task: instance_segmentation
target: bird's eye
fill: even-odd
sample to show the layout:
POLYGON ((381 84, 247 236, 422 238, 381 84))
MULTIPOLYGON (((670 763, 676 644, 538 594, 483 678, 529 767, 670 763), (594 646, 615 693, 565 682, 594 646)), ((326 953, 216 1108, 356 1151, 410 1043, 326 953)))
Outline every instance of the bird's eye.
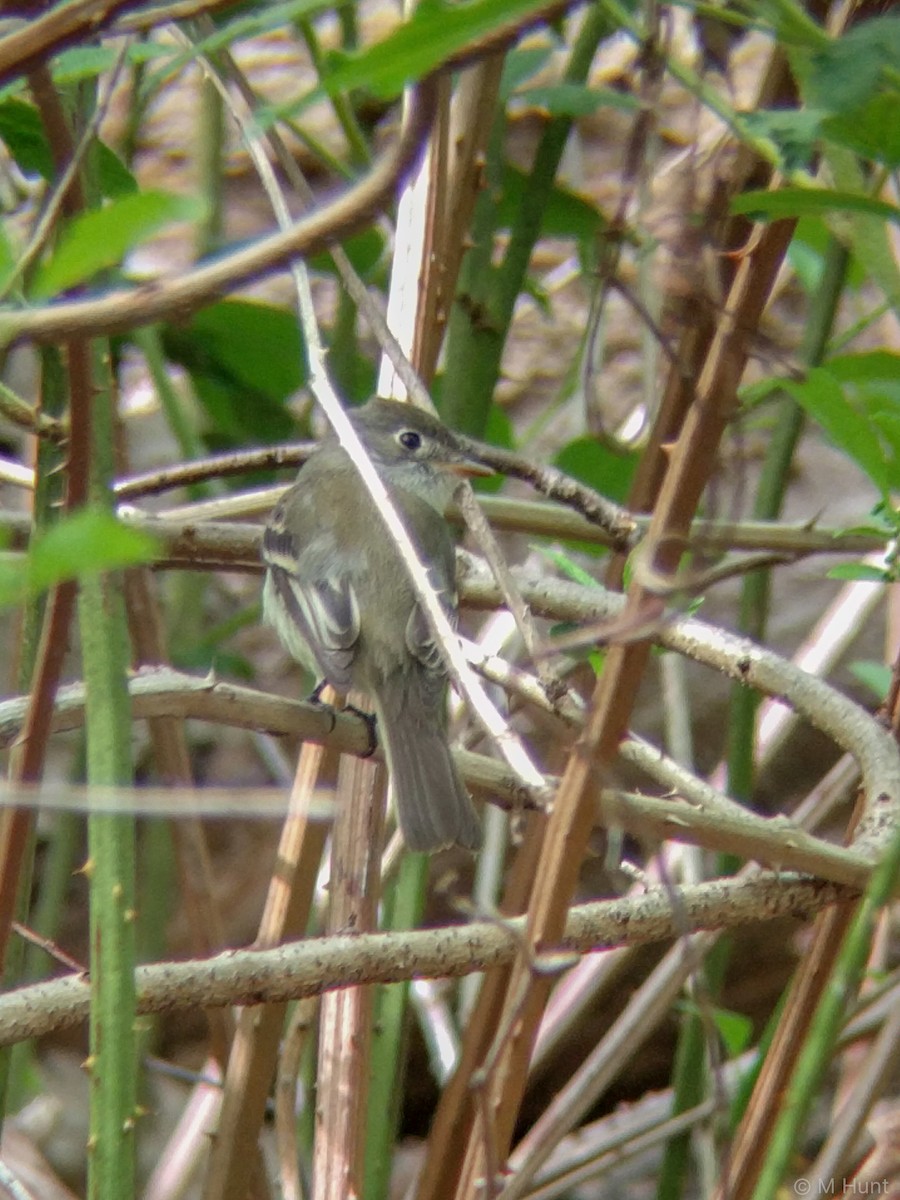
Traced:
POLYGON ((401 431, 398 435, 398 441, 406 450, 413 451, 419 449, 422 443, 421 435, 415 431, 409 429, 401 431))

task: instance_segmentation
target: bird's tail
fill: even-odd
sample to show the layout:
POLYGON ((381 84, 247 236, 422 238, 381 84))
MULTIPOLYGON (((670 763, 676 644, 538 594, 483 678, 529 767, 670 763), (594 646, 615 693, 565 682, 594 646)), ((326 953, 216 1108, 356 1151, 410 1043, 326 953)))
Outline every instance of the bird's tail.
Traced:
POLYGON ((376 701, 379 723, 379 735, 385 747, 397 816, 404 839, 410 850, 431 852, 454 843, 473 850, 481 845, 480 823, 452 757, 440 712, 433 703, 412 703, 418 689, 407 680, 402 699, 388 688, 376 701))

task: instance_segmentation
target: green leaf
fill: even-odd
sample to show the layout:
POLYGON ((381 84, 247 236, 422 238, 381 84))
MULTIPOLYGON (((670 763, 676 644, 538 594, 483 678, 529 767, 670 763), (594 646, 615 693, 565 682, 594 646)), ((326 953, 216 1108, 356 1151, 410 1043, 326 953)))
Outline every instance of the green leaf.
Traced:
POLYGON ((204 437, 210 448, 221 449, 249 443, 266 444, 296 437, 296 423, 285 403, 306 380, 305 356, 295 314, 286 308, 250 301, 227 300, 210 306, 197 313, 187 325, 166 326, 162 332, 165 353, 189 372, 196 396, 212 422, 204 437))
POLYGON ((513 424, 506 410, 496 403, 492 403, 488 410, 487 420, 482 437, 491 445, 511 450, 515 445, 513 424))
POLYGON ((27 574, 27 560, 18 556, 8 557, 4 554, 0 559, 0 608, 9 607, 23 602, 28 597, 27 574))
POLYGON ((890 351, 878 350, 859 353, 834 356, 828 360, 828 369, 840 382, 850 384, 877 383, 879 387, 890 387, 900 400, 900 355, 890 351))
POLYGON ((887 695, 891 680, 891 670, 887 665, 872 661, 858 661, 850 664, 850 670, 855 677, 876 696, 879 701, 884 701, 887 695))
POLYGON ((755 219, 771 220, 808 215, 819 215, 830 212, 851 212, 881 217, 900 224, 900 208, 885 202, 860 194, 813 188, 784 188, 777 191, 748 191, 734 198, 731 203, 731 212, 748 214, 755 219))
POLYGON ((187 65, 196 61, 201 55, 210 56, 223 49, 231 49, 236 42, 252 39, 285 25, 289 25, 301 17, 312 15, 336 7, 325 0, 285 0, 281 3, 267 3, 260 5, 239 4, 236 14, 217 21, 215 9, 212 13, 214 29, 209 35, 193 43, 188 49, 173 53, 171 47, 161 47, 159 43, 141 43, 132 50, 132 60, 138 62, 151 56, 166 60, 163 67, 143 82, 142 93, 146 96, 155 94, 163 78, 175 76, 187 65))
POLYGON ((15 560, 0 562, 0 605, 4 606, 19 603, 63 581, 152 561, 160 553, 157 541, 145 532, 125 525, 105 510, 88 508, 64 518, 34 540, 27 554, 15 560))
POLYGON ((5 294, 7 283, 17 267, 18 257, 9 236, 9 232, 6 223, 0 223, 0 294, 5 294))
MULTIPOLYGON (((753 1032, 753 1023, 750 1018, 738 1012, 713 1005, 710 1010, 715 1025, 726 1051, 727 1058, 732 1059, 742 1053, 750 1043, 753 1032)), ((701 1017, 701 1006, 693 999, 687 999, 677 1004, 678 1010, 696 1017, 701 1017)))
POLYGON ((743 1052, 750 1043, 753 1031, 753 1023, 751 1019, 743 1014, 734 1011, 715 1007, 713 1011, 713 1017, 715 1024, 726 1050, 727 1058, 734 1058, 743 1052))
POLYGON ((885 464, 885 477, 893 481, 892 490, 900 490, 900 355, 889 351, 873 351, 864 353, 838 356, 828 362, 828 370, 841 384, 845 394, 860 418, 868 423, 881 446, 885 464))
POLYGON ((553 85, 529 88, 516 93, 516 99, 541 110, 551 117, 577 117, 590 115, 602 107, 612 107, 633 112, 639 109, 640 103, 635 97, 611 88, 595 88, 573 83, 561 83, 553 85))
MULTIPOLYGON (((364 279, 368 280, 375 269, 384 259, 385 247, 385 237, 378 228, 369 228, 341 243, 342 248, 349 258, 354 268, 364 279)), ((308 259, 308 266, 314 270, 331 274, 336 272, 330 255, 324 251, 308 259)))
MULTIPOLYGON (((560 186, 555 186, 549 194, 542 221, 541 231, 544 236, 575 238, 579 243, 592 242, 605 226, 605 220, 602 214, 590 200, 560 186)), ((530 188, 528 177, 516 168, 506 164, 503 171, 502 192, 497 205, 497 224, 500 229, 511 227, 530 188)))
POLYGON ((54 58, 51 69, 54 83, 58 85, 67 85, 94 78, 113 67, 118 56, 113 49, 100 46, 75 46, 60 53, 54 58))
POLYGON ((788 46, 810 49, 827 48, 828 42, 828 35, 805 10, 805 6, 795 0, 756 0, 753 8, 754 18, 758 20, 763 19, 771 25, 778 41, 788 46))
POLYGON ((139 192, 139 186, 137 180, 114 151, 101 141, 94 141, 89 152, 89 160, 95 172, 101 193, 104 198, 113 199, 139 192))
POLYGON ((34 299, 46 299, 86 281, 100 271, 118 264, 130 249, 154 236, 160 229, 177 221, 196 221, 202 217, 204 204, 195 196, 182 196, 156 191, 148 191, 119 197, 103 207, 80 215, 64 226, 54 253, 36 275, 32 292, 34 299))
POLYGON ((540 554, 551 562, 569 580, 587 588, 598 588, 597 580, 587 571, 567 554, 553 548, 541 546, 535 547, 540 554))
POLYGON ((886 568, 879 568, 860 563, 849 563, 831 567, 826 573, 828 578, 844 581, 859 582, 869 582, 883 584, 890 582, 891 577, 886 568))
MULTIPOLYGON (((870 412, 870 419, 881 435, 883 440, 889 448, 893 459, 898 467, 898 472, 895 478, 895 483, 900 487, 900 407, 887 408, 873 407, 870 412)), ((897 405, 897 400, 884 402, 897 405)))
POLYGON ((814 154, 823 113, 809 109, 796 110, 760 110, 743 114, 742 123, 754 137, 767 138, 779 149, 786 170, 802 169, 809 165, 814 154))
POLYGON ((900 166, 900 95, 896 92, 877 95, 862 107, 826 118, 821 125, 821 134, 829 140, 846 146, 863 157, 892 168, 900 166))
MULTIPOLYGON (((850 214, 841 235, 848 236, 854 256, 862 265, 896 313, 900 313, 900 274, 889 229, 881 218, 864 214, 850 214)), ((823 150, 826 166, 837 188, 853 193, 867 192, 871 185, 858 158, 851 151, 837 144, 824 143, 823 150)))
POLYGON ((334 59, 337 65, 322 79, 322 86, 301 100, 300 108, 320 97, 323 88, 331 95, 355 88, 364 88, 379 98, 389 99, 398 95, 407 83, 428 73, 464 47, 477 43, 498 28, 520 25, 547 6, 542 0, 422 0, 411 18, 383 40, 356 54, 334 59))
POLYGON ((259 394, 281 405, 304 384, 306 377, 304 349, 295 314, 287 308, 248 300, 224 300, 202 309, 185 325, 174 325, 163 328, 163 342, 167 354, 193 374, 205 375, 239 391, 243 389, 248 397, 259 394))
POLYGON ((210 419, 211 425, 204 433, 205 442, 214 453, 251 442, 258 445, 287 440, 296 435, 296 425, 289 411, 284 404, 273 400, 263 391, 236 386, 233 380, 202 372, 192 371, 191 378, 195 393, 210 419))
POLYGON ((138 66, 151 62, 162 60, 171 60, 175 53, 173 45, 149 41, 141 41, 133 44, 129 50, 128 57, 131 64, 138 66))
POLYGON ((885 454, 877 432, 867 418, 848 399, 840 383, 827 368, 813 368, 804 381, 784 380, 783 386, 823 428, 834 444, 858 464, 883 495, 887 495, 892 485, 885 454))
MULTIPOLYGON (((49 182, 55 178, 55 168, 51 152, 39 114, 34 106, 14 97, 0 101, 0 137, 22 171, 27 175, 39 175, 49 182)), ((100 189, 104 197, 113 197, 137 190, 137 182, 114 152, 101 141, 94 141, 90 151, 92 163, 96 170, 100 189)))
POLYGON ((40 117, 34 106, 14 97, 10 97, 0 102, 0 137, 21 170, 27 175, 39 175, 48 181, 52 178, 54 170, 53 160, 40 117))
POLYGON ((576 439, 566 445, 554 459, 554 466, 598 491, 611 500, 622 502, 627 496, 639 458, 638 454, 617 454, 593 437, 585 436, 576 439))
MULTIPOLYGON (((508 413, 498 403, 491 403, 487 411, 486 423, 479 436, 490 445, 510 449, 514 446, 514 429, 508 413)), ((490 495, 501 491, 505 483, 504 477, 500 473, 489 477, 472 479, 471 483, 476 493, 490 495)))
POLYGON ((778 398, 783 394, 782 381, 780 377, 768 377, 740 386, 739 395, 742 409, 749 412, 759 408, 774 399, 778 398))
POLYGON ((812 55, 809 72, 804 86, 804 95, 809 105, 837 113, 860 107, 872 98, 880 84, 883 68, 900 69, 900 16, 886 15, 859 23, 812 55))
POLYGON ((518 48, 511 50, 505 58, 499 91, 500 101, 505 104, 523 83, 544 67, 553 52, 551 46, 518 48))
MULTIPOLYGON (((807 295, 813 295, 820 286, 824 264, 824 256, 833 236, 825 222, 819 217, 804 217, 799 220, 788 250, 789 259, 807 295)), ((847 269, 846 284, 849 288, 858 289, 865 283, 867 276, 858 259, 853 256, 847 269)))

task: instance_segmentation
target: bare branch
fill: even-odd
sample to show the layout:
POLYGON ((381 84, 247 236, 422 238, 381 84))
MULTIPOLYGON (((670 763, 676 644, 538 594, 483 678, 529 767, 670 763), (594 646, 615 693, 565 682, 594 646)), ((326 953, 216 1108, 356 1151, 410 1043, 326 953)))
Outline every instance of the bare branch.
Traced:
POLYGON ((88 336, 120 332, 164 319, 185 319, 194 309, 296 257, 310 255, 345 238, 368 223, 386 206, 401 178, 415 160, 431 122, 436 82, 433 76, 418 83, 412 117, 394 148, 379 161, 367 176, 332 203, 301 217, 290 229, 272 234, 175 278, 156 280, 131 288, 113 290, 92 299, 63 301, 22 311, 4 310, 0 315, 0 345, 26 340, 53 341, 65 336, 88 336))
MULTIPOLYGON (((193 1006, 252 1005, 290 1000, 369 982, 396 982, 416 977, 459 977, 514 960, 525 932, 524 917, 504 922, 483 922, 407 933, 367 934, 310 939, 266 951, 232 950, 204 962, 171 962, 137 968, 138 1013, 162 1012, 193 1006)), ((560 949, 580 953, 615 945, 657 942, 683 936, 686 931, 730 927, 784 915, 807 916, 856 894, 851 889, 792 876, 760 874, 755 877, 702 884, 679 891, 679 912, 673 913, 670 892, 662 887, 626 900, 607 900, 572 908, 560 949)), ((88 1017, 89 985, 82 976, 72 976, 0 994, 0 1046, 76 1025, 88 1017)))

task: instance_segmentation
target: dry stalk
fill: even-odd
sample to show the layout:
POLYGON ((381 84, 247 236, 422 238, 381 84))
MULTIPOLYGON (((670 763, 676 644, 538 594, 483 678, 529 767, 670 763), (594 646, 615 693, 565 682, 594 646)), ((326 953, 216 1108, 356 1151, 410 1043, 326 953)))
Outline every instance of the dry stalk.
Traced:
MULTIPOLYGON (((698 384, 696 397, 674 450, 648 536, 655 571, 672 572, 678 561, 672 547, 683 545, 704 487, 712 472, 718 445, 730 417, 747 355, 748 332, 758 323, 794 228, 788 221, 755 232, 748 243, 698 384)), ((529 911, 528 948, 535 955, 559 942, 565 911, 572 895, 593 821, 593 803, 598 777, 614 759, 649 652, 649 641, 610 647, 584 733, 574 749, 553 806, 529 911)), ((506 1156, 525 1086, 529 1056, 552 982, 539 975, 531 978, 528 994, 520 1010, 515 1034, 492 1082, 491 1099, 497 1142, 506 1156)), ((465 1166, 457 1179, 453 1164, 449 1164, 444 1194, 469 1198, 484 1179, 484 1152, 476 1134, 469 1141, 465 1166)), ((637 578, 626 598, 625 620, 643 621, 659 604, 637 578)), ((527 955, 522 955, 511 977, 508 996, 518 996, 531 971, 527 955)))
MULTIPOLYGON (((225 1075, 221 1110, 214 1136, 213 1150, 205 1182, 205 1195, 220 1200, 244 1200, 258 1155, 258 1137, 275 1069, 286 1006, 283 1001, 258 1009, 242 1008, 225 1075)), ((270 883, 256 944, 260 948, 274 947, 289 939, 301 937, 306 930, 318 867, 328 829, 322 822, 310 821, 306 811, 317 782, 324 753, 323 748, 307 742, 300 753, 291 798, 291 813, 283 827, 276 858, 277 866, 270 883)))

